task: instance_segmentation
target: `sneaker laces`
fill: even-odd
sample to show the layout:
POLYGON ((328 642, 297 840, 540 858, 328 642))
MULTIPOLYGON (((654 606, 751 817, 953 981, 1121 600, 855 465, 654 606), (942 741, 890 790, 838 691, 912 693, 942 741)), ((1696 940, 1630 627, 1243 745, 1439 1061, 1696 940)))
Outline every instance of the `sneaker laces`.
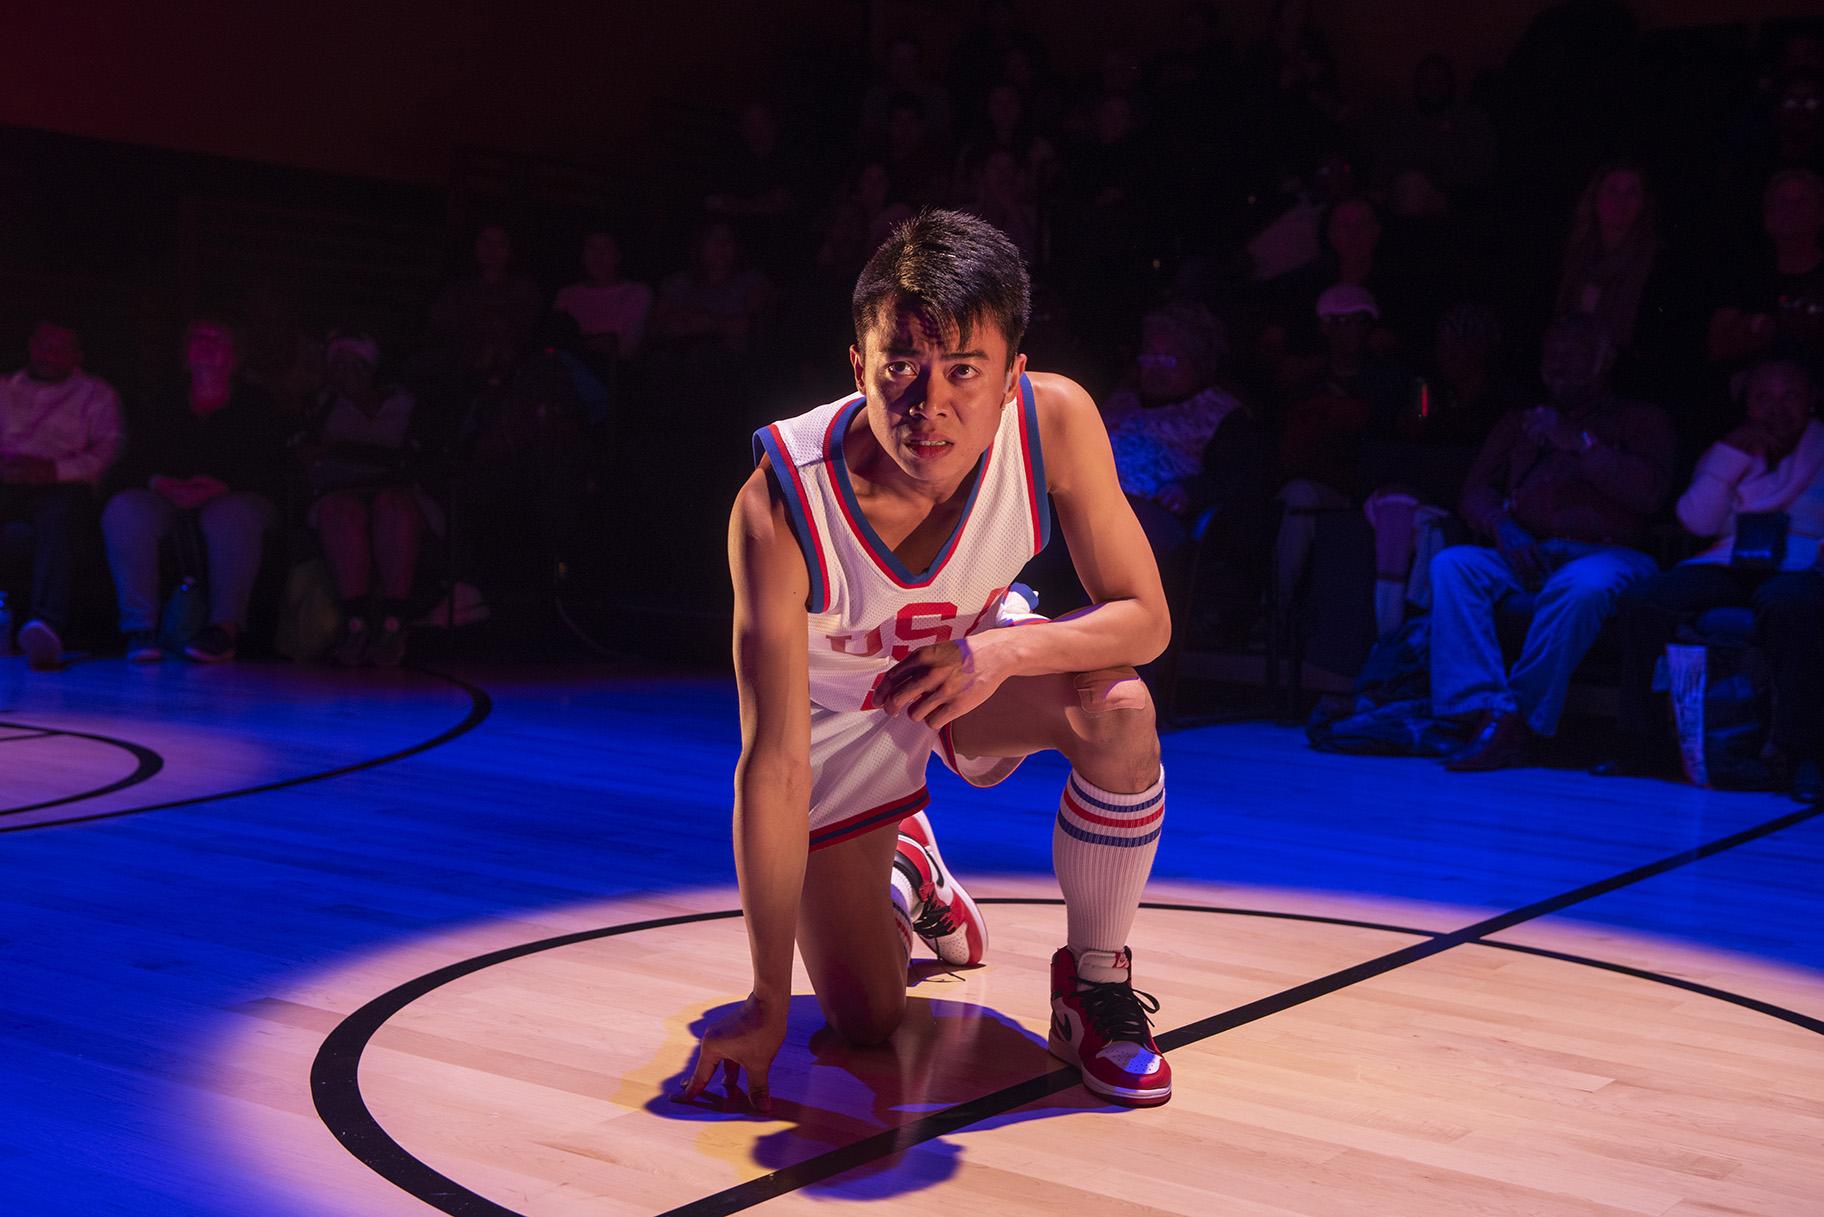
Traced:
POLYGON ((1160 1004, 1155 995, 1134 989, 1128 981, 1095 982, 1078 977, 1076 995, 1088 1020, 1101 1037, 1109 1041, 1145 1042, 1150 1039, 1151 1015, 1159 1010, 1160 1004))
POLYGON ((920 909, 918 917, 913 921, 914 932, 922 938, 931 939, 945 937, 956 932, 958 926, 951 914, 949 906, 938 904, 931 889, 920 892, 920 909))

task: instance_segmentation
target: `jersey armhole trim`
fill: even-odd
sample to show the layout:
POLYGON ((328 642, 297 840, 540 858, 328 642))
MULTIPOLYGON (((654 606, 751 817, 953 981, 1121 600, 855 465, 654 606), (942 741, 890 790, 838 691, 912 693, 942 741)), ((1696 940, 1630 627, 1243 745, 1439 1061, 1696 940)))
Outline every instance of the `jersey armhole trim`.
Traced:
POLYGON ((1033 539, 1033 552, 1036 556, 1048 544, 1051 528, 1051 515, 1035 396, 1028 376, 1022 372, 1020 379, 1020 429, 1033 539))
POLYGON ((782 493, 794 535, 803 553, 810 585, 807 609, 814 613, 828 612, 829 606, 829 588, 827 563, 799 470, 790 458, 777 425, 773 424, 754 432, 755 461, 758 465, 762 456, 769 459, 769 474, 782 493))

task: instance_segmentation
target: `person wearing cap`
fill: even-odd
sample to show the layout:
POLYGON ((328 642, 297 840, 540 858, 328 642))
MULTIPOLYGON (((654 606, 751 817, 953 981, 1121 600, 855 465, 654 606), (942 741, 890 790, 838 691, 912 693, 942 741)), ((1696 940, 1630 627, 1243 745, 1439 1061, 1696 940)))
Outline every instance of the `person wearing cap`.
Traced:
POLYGON ((62 666, 64 633, 71 612, 75 574, 80 561, 92 553, 95 503, 94 488, 118 457, 122 444, 121 404, 112 386, 83 370, 79 334, 69 326, 45 320, 34 329, 28 342, 28 366, 0 383, 0 523, 21 520, 31 523, 33 536, 31 616, 20 628, 17 641, 35 669, 52 670, 62 666))
POLYGON ((1615 398, 1606 384, 1616 351, 1600 318, 1579 312, 1556 321, 1545 337, 1540 375, 1549 395, 1545 404, 1504 414, 1478 455, 1465 483, 1461 514, 1483 543, 1444 548, 1431 563, 1432 606, 1430 655, 1433 713, 1441 718, 1474 718, 1470 743, 1445 762, 1452 772, 1483 771, 1530 764, 1542 740, 1555 734, 1571 678, 1625 588, 1657 570, 1655 561, 1635 547, 1671 488, 1675 443, 1671 421, 1659 406, 1615 398), (1505 664, 1496 631, 1495 610, 1504 599, 1529 592, 1535 603, 1522 651, 1511 667, 1505 664))
POLYGON ((339 334, 331 339, 326 352, 326 380, 315 425, 303 448, 306 479, 313 497, 306 520, 318 533, 343 611, 343 631, 331 655, 343 666, 396 666, 405 657, 405 609, 426 530, 441 531, 442 514, 436 502, 413 482, 405 466, 416 402, 409 390, 379 380, 380 353, 373 339, 363 334, 339 334))
POLYGON ((1356 283, 1337 283, 1317 298, 1316 311, 1326 352, 1321 382, 1289 409, 1279 446, 1280 475, 1284 480, 1277 496, 1287 509, 1276 539, 1278 604, 1289 607, 1315 541, 1317 526, 1313 510, 1348 508, 1366 488, 1361 485, 1360 459, 1362 439, 1371 432, 1390 433, 1409 394, 1410 377, 1371 349, 1369 340, 1381 316, 1378 304, 1370 290, 1356 283))
POLYGON ((180 528, 197 530, 207 559, 208 613, 206 626, 183 646, 186 657, 203 664, 230 660, 237 654, 267 533, 277 521, 273 502, 282 444, 270 396, 238 377, 239 346, 236 328, 220 318, 198 317, 187 326, 183 346, 186 383, 164 411, 136 427, 126 460, 138 480, 110 498, 102 514, 102 529, 117 595, 120 627, 130 662, 145 663, 164 658, 159 640, 159 547, 180 528))

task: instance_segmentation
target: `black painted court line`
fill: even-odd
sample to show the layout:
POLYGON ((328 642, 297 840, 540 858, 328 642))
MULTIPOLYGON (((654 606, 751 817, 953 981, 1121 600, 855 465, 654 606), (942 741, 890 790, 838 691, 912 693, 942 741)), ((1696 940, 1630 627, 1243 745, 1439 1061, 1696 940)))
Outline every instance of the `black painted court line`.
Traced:
MULTIPOLYGON (((1801 809, 1707 843, 1453 931, 1431 931, 1367 921, 1283 912, 1144 902, 1142 908, 1266 917, 1372 929, 1418 936, 1421 942, 1157 1036, 1161 1048, 1169 1052, 1463 945, 1518 951, 1591 966, 1708 995, 1824 1035, 1824 1022, 1756 999, 1623 965, 1510 943, 1485 942, 1481 938, 1774 834, 1824 814, 1823 804, 1801 809)), ((721 910, 579 932, 507 948, 453 964, 400 985, 363 1005, 335 1028, 319 1048, 311 1070, 312 1097, 321 1120, 352 1155, 392 1183, 452 1217, 524 1217, 473 1192, 412 1156, 379 1125, 359 1092, 359 1058, 373 1035, 397 1012, 434 989, 473 972, 537 952, 648 929, 740 916, 740 910, 721 910)), ((717 1217, 732 1214, 1005 1113, 1079 1084, 1077 1070, 1060 1064, 1059 1068, 666 1211, 658 1217, 717 1217)), ((1060 899, 984 897, 980 904, 1059 905, 1060 899)))
POLYGON ((154 750, 134 742, 98 734, 53 728, 45 728, 30 724, 0 721, 0 728, 28 731, 34 734, 7 737, 0 742, 61 736, 91 740, 126 752, 135 759, 135 770, 117 781, 90 790, 43 801, 0 810, 0 817, 18 815, 102 797, 145 782, 162 770, 165 760, 154 750))
POLYGON ((408 1193, 443 1211, 463 1217, 520 1217, 515 1212, 462 1187, 411 1155, 387 1134, 367 1107, 357 1082, 360 1059, 372 1036, 396 1013, 432 990, 477 971, 527 955, 589 941, 678 925, 741 917, 740 909, 681 915, 577 932, 506 948, 458 962, 406 982, 368 1002, 335 1027, 320 1046, 312 1064, 310 1080, 313 1102, 322 1122, 354 1157, 408 1193))
MULTIPOLYGON (((0 827, 0 834, 28 831, 106 820, 245 797, 327 780, 390 764, 440 747, 478 727, 491 713, 493 700, 485 690, 450 674, 423 668, 410 669, 440 679, 464 691, 470 697, 470 708, 462 720, 433 737, 390 753, 327 770, 252 786, 108 812, 0 827)), ((80 797, 94 798, 103 790, 80 797)), ((118 741, 128 747, 140 746, 118 741)))

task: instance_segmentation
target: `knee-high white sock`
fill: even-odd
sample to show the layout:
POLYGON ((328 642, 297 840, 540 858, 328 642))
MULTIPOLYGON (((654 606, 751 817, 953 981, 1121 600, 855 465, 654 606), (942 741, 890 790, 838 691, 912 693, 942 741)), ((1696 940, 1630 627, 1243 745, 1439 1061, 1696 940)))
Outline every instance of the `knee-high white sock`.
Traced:
POLYGON ((1109 792, 1092 785, 1073 769, 1063 793, 1053 835, 1054 868, 1067 905, 1067 944, 1079 961, 1079 974, 1090 980, 1112 980, 1117 976, 1092 976, 1083 971, 1085 952, 1123 952, 1157 848, 1164 811, 1163 769, 1149 787, 1136 793, 1109 792))

